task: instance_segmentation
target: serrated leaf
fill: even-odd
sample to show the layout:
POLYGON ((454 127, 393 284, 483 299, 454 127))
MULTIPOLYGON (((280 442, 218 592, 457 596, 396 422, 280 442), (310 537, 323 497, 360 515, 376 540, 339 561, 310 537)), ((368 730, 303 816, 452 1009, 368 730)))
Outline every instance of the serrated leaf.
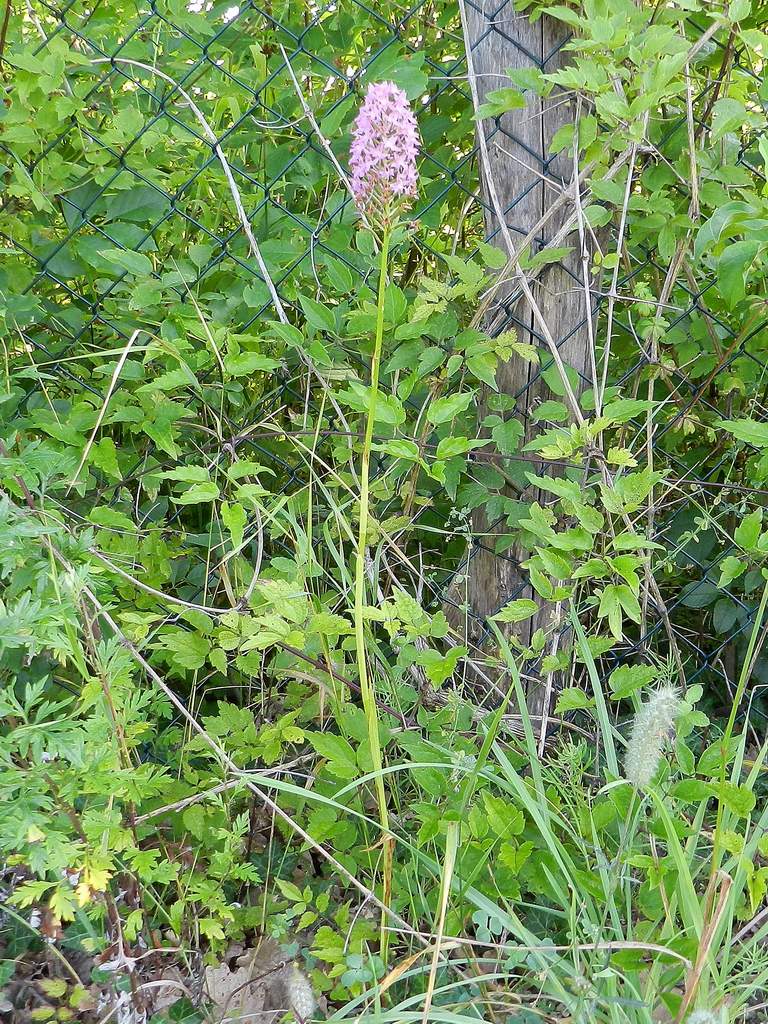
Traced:
POLYGON ((246 376, 258 372, 269 372, 281 366, 279 360, 253 352, 243 352, 239 354, 227 356, 224 361, 225 370, 231 376, 246 376))
POLYGON ((529 618, 539 610, 539 605, 534 601, 530 599, 517 599, 510 602, 492 617, 494 621, 504 623, 515 623, 529 618))
POLYGON ((609 678, 609 686, 614 700, 619 700, 648 685, 658 677, 658 669, 653 666, 641 665, 625 665, 619 667, 612 672, 609 678))
POLYGON ((172 500, 175 504, 184 505, 190 505, 208 502, 216 500, 219 496, 220 492, 219 487, 214 483, 209 481, 194 484, 180 496, 173 496, 172 500))
POLYGON ((720 419, 715 421, 714 426, 720 428, 733 435, 736 439, 760 448, 768 447, 768 424, 749 419, 727 420, 720 419))
POLYGON ((577 687, 567 687, 562 690, 558 696, 555 710, 557 714, 563 714, 574 710, 578 710, 590 708, 594 706, 595 702, 593 698, 583 690, 577 687))
POLYGON ((308 732, 307 737, 317 753, 327 761, 328 770, 337 777, 343 779, 351 779, 356 777, 359 773, 355 752, 348 741, 342 737, 332 733, 308 732))

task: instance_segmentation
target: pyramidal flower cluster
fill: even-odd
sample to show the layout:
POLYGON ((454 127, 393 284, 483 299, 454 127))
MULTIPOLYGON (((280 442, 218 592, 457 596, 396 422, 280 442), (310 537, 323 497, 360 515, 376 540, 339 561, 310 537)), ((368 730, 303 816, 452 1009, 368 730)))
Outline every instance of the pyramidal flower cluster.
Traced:
POLYGON ((419 136, 416 120, 404 91, 391 81, 370 84, 353 126, 350 154, 351 186, 356 205, 362 213, 376 223, 386 227, 406 207, 417 192, 418 176, 416 163, 419 144, 419 136))
POLYGON ((638 710, 634 718, 625 756, 625 777, 636 787, 645 788, 650 784, 658 768, 662 755, 664 743, 674 735, 674 723, 681 710, 681 700, 677 690, 671 686, 664 686, 654 691, 638 710))

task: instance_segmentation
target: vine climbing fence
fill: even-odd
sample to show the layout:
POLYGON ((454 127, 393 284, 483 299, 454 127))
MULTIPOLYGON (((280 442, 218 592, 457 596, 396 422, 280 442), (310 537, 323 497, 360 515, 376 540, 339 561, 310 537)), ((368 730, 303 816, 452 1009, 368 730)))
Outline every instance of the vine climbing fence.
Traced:
MULTIPOLYGON (((503 110, 507 70, 553 72, 567 60, 568 34, 544 18, 532 23, 507 2, 340 4, 79 0, 61 6, 31 0, 24 10, 6 8, 1 64, 14 81, 15 101, 0 114, 0 168, 6 186, 0 214, 0 306, 5 320, 6 389, 0 408, 10 471, 40 485, 65 462, 73 486, 51 494, 64 516, 95 531, 105 555, 134 572, 161 550, 157 531, 125 542, 131 522, 162 523, 162 570, 148 570, 143 585, 162 589, 170 579, 183 599, 208 603, 232 584, 213 553, 222 537, 185 502, 169 500, 157 486, 160 479, 196 484, 189 457, 214 461, 229 452, 249 461, 255 505, 245 529, 251 562, 288 558, 300 543, 310 554, 337 511, 335 482, 354 488, 348 408, 337 396, 352 372, 338 369, 340 306, 370 275, 370 237, 360 230, 344 181, 349 128, 366 82, 390 79, 405 89, 418 112, 422 142, 416 236, 402 241, 399 285, 405 292, 445 256, 480 261, 487 240, 508 255, 509 242, 529 260, 523 270, 586 409, 594 382, 589 353, 609 383, 636 397, 652 375, 665 400, 650 429, 643 415, 624 425, 628 447, 646 450, 666 479, 651 510, 657 589, 647 597, 641 628, 610 656, 621 660, 666 655, 672 633, 688 682, 701 679, 727 702, 757 609, 760 576, 724 581, 720 565, 733 551, 733 528, 764 504, 765 491, 744 485, 732 446, 716 437, 716 421, 743 411, 763 421, 766 341, 761 319, 741 328, 711 298, 713 279, 692 275, 664 233, 677 211, 672 173, 666 208, 654 210, 630 201, 627 170, 589 189, 553 140, 576 114, 568 96, 528 94, 524 107, 503 110), (282 342, 280 357, 250 349, 248 340, 267 330, 282 342), (97 492, 82 487, 78 455, 86 442, 97 492), (121 450, 120 439, 142 430, 152 449, 121 450), (591 210, 595 229, 577 232, 580 207, 591 210), (192 546, 173 546, 181 521, 192 546), (650 321, 663 327, 661 340, 648 342, 650 321), (594 215, 613 203, 625 217, 594 215), (222 405, 222 368, 228 373, 226 414, 222 405), (171 353, 161 374, 150 361, 171 353), (488 116, 475 121, 476 104, 485 102, 488 116)), ((475 653, 487 643, 487 617, 530 588, 512 536, 533 456, 521 444, 489 461, 476 451, 471 482, 455 491, 437 486, 405 509, 417 527, 404 557, 425 605, 458 607, 475 653), (490 487, 498 500, 478 511, 490 487)), ((539 365, 511 360, 500 379, 529 442, 536 427, 559 421, 562 395, 544 333, 513 271, 489 299, 482 322, 495 336, 511 330, 543 351, 539 365)), ((703 72, 690 96, 690 115, 672 118, 652 144, 659 158, 642 173, 662 175, 717 101, 717 78, 703 72)), ((394 532, 401 528, 403 476, 392 475, 392 451, 381 450, 377 470, 394 532)), ((457 327, 448 321, 419 358, 421 378, 428 381, 434 351, 449 348, 457 327)), ((758 138, 738 156, 746 180, 763 180, 758 138)), ((709 41, 706 66, 715 68, 732 42, 709 41)), ((403 374, 409 365, 395 353, 389 367, 403 374)))

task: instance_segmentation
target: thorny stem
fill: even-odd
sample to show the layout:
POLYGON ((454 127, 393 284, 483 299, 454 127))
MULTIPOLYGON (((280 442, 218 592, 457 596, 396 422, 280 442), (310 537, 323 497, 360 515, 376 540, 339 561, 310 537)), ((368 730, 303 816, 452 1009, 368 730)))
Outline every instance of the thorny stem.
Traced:
MULTIPOLYGON (((359 681, 367 728, 373 770, 376 774, 375 786, 384 846, 384 883, 383 902, 388 903, 391 866, 391 848, 387 802, 382 773, 382 760, 375 693, 369 677, 366 657, 364 619, 365 595, 365 565, 369 508, 369 479, 370 457, 378 394, 379 374, 384 327, 384 308, 390 235, 389 229, 385 229, 381 244, 375 339, 371 368, 371 381, 366 428, 363 443, 360 477, 359 525, 355 572, 354 599, 354 623, 359 681)), ((386 936, 382 930, 382 956, 386 951, 386 936)))

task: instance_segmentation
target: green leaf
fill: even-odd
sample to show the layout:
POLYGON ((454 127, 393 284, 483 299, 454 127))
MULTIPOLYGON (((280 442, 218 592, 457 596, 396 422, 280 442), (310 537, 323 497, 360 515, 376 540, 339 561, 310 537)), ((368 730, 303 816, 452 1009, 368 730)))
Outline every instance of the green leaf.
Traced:
POLYGON ((439 442, 435 453, 436 458, 441 459, 447 459, 462 455, 476 448, 481 447, 487 444, 487 440, 477 440, 464 437, 445 437, 439 442))
POLYGON ((748 551, 756 550, 762 527, 763 511, 762 507, 757 507, 745 517, 741 519, 734 531, 734 540, 741 547, 748 551))
POLYGON ((116 509, 105 506, 99 506, 91 510, 87 518, 95 524, 104 528, 111 529, 120 532, 126 532, 135 533, 137 528, 133 521, 124 513, 116 509))
POLYGON ((421 458, 419 446, 415 442, 405 439, 398 438, 382 443, 372 445, 373 450, 383 452, 395 458, 416 462, 421 458))
POLYGON ((334 775, 342 779, 351 779, 356 777, 359 772, 355 753, 349 742, 341 736, 331 733, 307 732, 307 737, 314 748, 328 763, 328 770, 334 775))
POLYGON ((624 423, 645 413, 654 406, 654 403, 647 400, 637 399, 615 399, 607 404, 603 410, 603 416, 607 419, 614 423, 624 423))
POLYGON ((417 664, 424 668, 427 678, 436 686, 442 685, 453 673, 460 658, 467 654, 467 647, 454 647, 445 654, 433 649, 419 651, 416 660, 417 664))
POLYGON ((243 352, 239 354, 227 356, 224 362, 226 372, 231 376, 246 376, 258 372, 269 372, 281 366, 279 360, 253 352, 243 352))
POLYGON ((670 789, 670 795, 674 798, 681 800, 686 803, 696 803, 711 798, 716 791, 716 787, 711 783, 695 779, 687 779, 676 782, 670 789))
POLYGON ((721 575, 718 581, 718 587, 725 588, 732 582, 743 574, 747 567, 746 563, 736 557, 731 555, 726 557, 720 564, 721 575))
POLYGON ((336 333, 336 323, 334 314, 332 310, 323 304, 305 295, 299 295, 300 302, 308 323, 313 327, 322 331, 334 334, 336 333))
POLYGON ((479 105, 476 115, 476 119, 493 118, 501 116, 505 113, 517 109, 525 109, 527 101, 522 92, 515 88, 507 87, 493 90, 485 94, 484 102, 479 105))
POLYGON ((508 837, 521 834, 525 825, 525 819, 522 811, 509 802, 500 797, 493 795, 487 790, 483 790, 482 797, 487 820, 493 832, 499 837, 508 837))
POLYGON ((236 550, 243 543, 244 529, 247 522, 247 515, 245 510, 241 504, 237 503, 224 502, 221 506, 220 513, 224 524, 230 534, 233 546, 236 550))
POLYGON ((563 714, 570 711, 591 708, 595 705, 594 698, 590 697, 585 691, 577 687, 566 687, 559 694, 555 710, 557 714, 563 714))
POLYGON ((524 431, 523 425, 516 419, 512 418, 494 426, 491 432, 492 439, 502 455, 511 455, 518 451, 524 431))
POLYGON ((91 447, 89 461, 99 469, 108 475, 116 479, 121 479, 121 474, 117 458, 117 448, 112 438, 108 437, 103 437, 91 447))
POLYGON ((205 824, 206 814, 203 808, 200 804, 196 804, 189 807, 183 812, 182 821, 185 828, 198 840, 202 841, 205 833, 205 824))
POLYGON ((768 447, 768 424, 749 419, 727 420, 720 419, 715 421, 714 426, 722 429, 733 435, 736 439, 760 448, 768 447))
POLYGON ((551 549, 537 547, 536 551, 543 565, 545 570, 549 575, 558 580, 564 580, 570 578, 573 568, 571 561, 551 549))
POLYGON ((658 670, 654 666, 640 665, 625 665, 619 667, 612 672, 609 678, 609 684, 613 700, 619 700, 646 686, 658 677, 658 670))
POLYGON ((618 586, 610 585, 604 588, 600 597, 598 612, 598 618, 607 618, 610 632, 617 641, 623 640, 622 618, 622 606, 617 594, 618 586))
POLYGON ((539 605, 534 601, 530 599, 515 599, 507 604, 497 613, 492 617, 494 621, 505 623, 513 623, 525 620, 535 614, 539 609, 539 605))
POLYGON ((392 81, 407 93, 409 100, 414 100, 426 92, 428 85, 428 78, 423 69, 426 54, 422 52, 406 55, 399 46, 389 46, 367 66, 367 76, 370 81, 392 81))
POLYGON ((210 650, 210 642, 198 633, 179 629, 162 637, 161 647, 172 654, 172 661, 183 669, 195 670, 201 668, 205 663, 210 650))
POLYGON ((717 785, 717 792, 722 795, 723 802, 728 809, 739 817, 746 817, 754 810, 756 803, 756 794, 750 786, 745 784, 738 785, 729 781, 717 785))
POLYGON ((144 276, 149 275, 152 271, 152 264, 150 260, 146 255, 129 250, 117 249, 113 248, 100 251, 101 256, 117 266, 137 276, 144 276))
POLYGON ((295 883, 282 879, 276 878, 275 881, 282 894, 288 899, 295 903, 305 903, 304 895, 295 883))
POLYGON ((733 309, 736 304, 744 299, 746 291, 746 279, 749 268, 757 255, 761 247, 760 241, 740 241, 730 244, 721 255, 717 264, 717 270, 719 289, 729 308, 733 309))
POLYGON ((712 113, 712 127, 711 142, 716 143, 725 133, 739 131, 748 119, 745 106, 740 100, 726 96, 715 102, 712 113))
POLYGON ((173 496, 172 501, 177 504, 184 505, 188 505, 208 502, 218 499, 220 492, 219 487, 214 483, 210 481, 194 484, 180 496, 173 496))
POLYGON ((474 397, 474 392, 464 392, 434 400, 427 409, 427 418, 430 423, 437 425, 448 422, 467 409, 474 397))
POLYGON ((487 352, 474 355, 468 357, 466 361, 467 369, 479 380, 486 384, 494 390, 498 390, 496 379, 497 358, 493 353, 487 352))

